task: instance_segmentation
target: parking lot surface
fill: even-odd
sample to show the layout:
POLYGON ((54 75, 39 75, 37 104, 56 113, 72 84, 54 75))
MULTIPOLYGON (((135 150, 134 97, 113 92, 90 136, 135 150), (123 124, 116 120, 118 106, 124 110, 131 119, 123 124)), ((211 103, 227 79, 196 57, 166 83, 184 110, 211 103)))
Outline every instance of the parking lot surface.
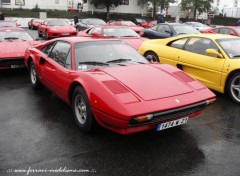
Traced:
MULTIPOLYGON (((122 136, 100 127, 96 133, 89 135, 80 131, 74 121, 71 108, 49 91, 45 89, 38 91, 33 90, 30 83, 29 74, 26 69, 19 70, 5 71, 0 72, 0 175, 37 175, 68 175, 119 176, 140 175, 202 176, 208 175, 215 176, 235 176, 240 175, 240 132, 239 128, 240 120, 240 110, 239 106, 231 101, 227 96, 217 93, 217 102, 197 117, 189 120, 187 124, 177 127, 159 132, 154 130, 126 136, 122 136)), ((30 31, 31 35, 36 38, 36 31, 30 31)))

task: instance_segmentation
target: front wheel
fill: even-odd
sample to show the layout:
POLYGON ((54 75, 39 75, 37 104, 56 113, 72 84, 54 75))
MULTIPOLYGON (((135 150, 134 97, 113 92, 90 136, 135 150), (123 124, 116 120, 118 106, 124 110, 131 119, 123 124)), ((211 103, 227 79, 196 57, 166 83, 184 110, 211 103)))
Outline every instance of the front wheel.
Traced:
POLYGON ((45 34, 45 38, 48 39, 49 39, 48 31, 46 31, 45 34))
POLYGON ((38 29, 38 36, 41 37, 42 37, 42 35, 38 29))
POLYGON ((160 61, 156 53, 151 51, 148 52, 144 54, 144 57, 147 58, 149 56, 153 57, 152 58, 152 62, 160 62, 160 61))
POLYGON ((96 122, 95 121, 93 114, 92 114, 89 102, 87 95, 82 87, 78 86, 79 87, 76 87, 73 93, 72 100, 72 108, 75 120, 76 121, 78 126, 80 129, 81 130, 85 132, 92 132, 96 122))
POLYGON ((230 79, 227 86, 227 91, 231 99, 235 102, 239 104, 240 104, 240 72, 236 72, 238 73, 233 74, 230 79))
POLYGON ((35 66, 33 62, 31 62, 29 66, 30 76, 31 83, 34 89, 38 89, 42 88, 42 85, 39 80, 37 74, 35 66))

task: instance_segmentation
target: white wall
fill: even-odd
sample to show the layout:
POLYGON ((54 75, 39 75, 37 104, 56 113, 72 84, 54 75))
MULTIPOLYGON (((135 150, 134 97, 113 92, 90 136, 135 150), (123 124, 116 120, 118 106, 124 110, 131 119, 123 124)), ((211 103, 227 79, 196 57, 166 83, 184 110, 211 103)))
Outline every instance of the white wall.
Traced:
MULTIPOLYGON (((129 5, 120 5, 112 9, 110 9, 110 14, 111 12, 116 13, 127 13, 140 14, 144 13, 143 14, 147 13, 147 6, 143 7, 143 8, 137 5, 137 0, 129 0, 129 5)), ((106 8, 95 8, 94 5, 89 2, 89 0, 88 1, 88 3, 84 4, 83 5, 83 11, 87 11, 102 12, 106 12, 106 8)))
MULTIPOLYGON (((31 9, 35 8, 36 4, 38 4, 38 7, 41 9, 54 9, 63 10, 67 10, 68 5, 67 4, 67 0, 58 0, 59 2, 59 4, 55 4, 56 0, 25 0, 25 5, 22 6, 22 8, 27 9, 31 9)), ((2 4, 3 9, 4 8, 8 8, 12 9, 16 8, 20 8, 20 6, 19 5, 15 5, 15 1, 17 0, 11 0, 11 4, 2 4)))

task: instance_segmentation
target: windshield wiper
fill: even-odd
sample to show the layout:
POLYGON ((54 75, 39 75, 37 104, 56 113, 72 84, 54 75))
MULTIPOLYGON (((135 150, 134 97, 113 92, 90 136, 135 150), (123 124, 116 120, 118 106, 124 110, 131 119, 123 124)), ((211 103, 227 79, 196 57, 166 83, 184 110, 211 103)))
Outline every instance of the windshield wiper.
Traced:
POLYGON ((233 56, 231 57, 233 58, 240 57, 240 55, 235 55, 233 56))
POLYGON ((120 37, 137 37, 139 36, 130 35, 127 35, 123 36, 120 37))
POLYGON ((4 38, 4 40, 16 40, 20 38, 17 37, 8 37, 4 38))
POLYGON ((119 63, 123 62, 132 61, 131 59, 127 59, 121 58, 119 59, 112 60, 105 62, 108 63, 119 63))
POLYGON ((79 62, 79 64, 93 65, 101 65, 99 66, 109 65, 109 64, 102 62, 90 61, 86 61, 88 62, 79 62))

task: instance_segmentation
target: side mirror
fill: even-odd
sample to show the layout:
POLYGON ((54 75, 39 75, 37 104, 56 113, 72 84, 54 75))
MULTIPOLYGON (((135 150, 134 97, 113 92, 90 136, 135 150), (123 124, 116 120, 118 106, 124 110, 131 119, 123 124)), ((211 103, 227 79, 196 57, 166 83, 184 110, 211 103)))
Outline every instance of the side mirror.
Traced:
POLYGON ((154 59, 152 55, 147 55, 146 58, 149 62, 153 62, 153 58, 154 59))
POLYGON ((219 58, 223 58, 223 55, 219 53, 219 52, 214 49, 208 49, 204 52, 206 52, 206 54, 213 55, 213 56, 217 56, 219 58))

